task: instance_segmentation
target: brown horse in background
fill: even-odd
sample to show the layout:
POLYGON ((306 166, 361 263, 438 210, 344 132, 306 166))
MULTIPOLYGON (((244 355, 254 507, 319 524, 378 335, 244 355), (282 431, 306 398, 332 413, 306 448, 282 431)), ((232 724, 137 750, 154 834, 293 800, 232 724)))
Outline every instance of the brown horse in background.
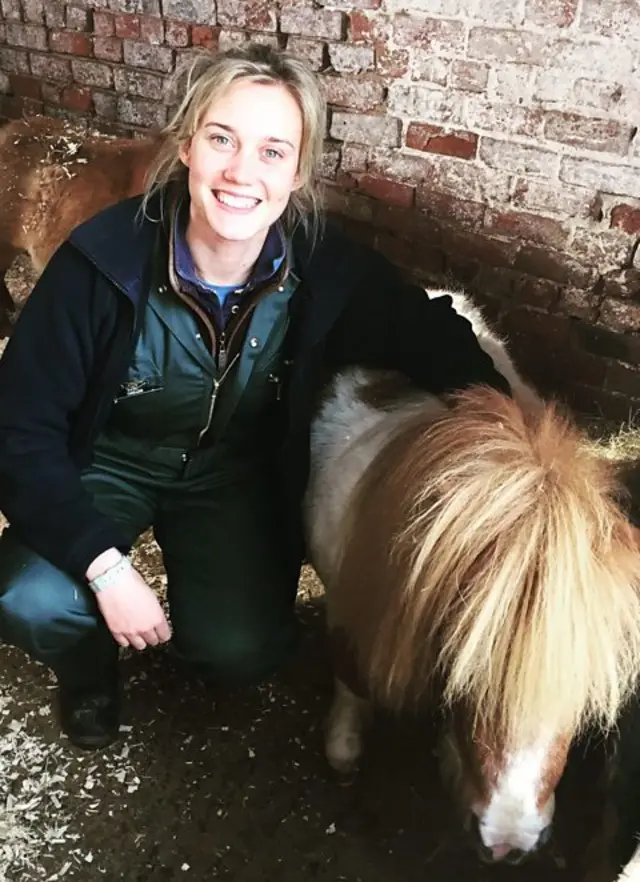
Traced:
POLYGON ((0 129, 0 337, 8 336, 11 330, 11 319, 16 306, 5 282, 5 274, 18 254, 26 252, 39 275, 53 253, 75 227, 107 206, 143 191, 146 171, 160 144, 158 136, 141 139, 116 138, 86 131, 81 124, 45 117, 32 117, 9 122, 0 129))

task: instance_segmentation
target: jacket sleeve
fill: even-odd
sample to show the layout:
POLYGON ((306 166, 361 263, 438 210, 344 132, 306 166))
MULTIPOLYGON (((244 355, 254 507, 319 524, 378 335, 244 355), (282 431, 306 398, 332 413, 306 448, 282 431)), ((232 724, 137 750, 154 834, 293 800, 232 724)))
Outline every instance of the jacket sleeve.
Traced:
POLYGON ((431 299, 420 286, 404 283, 397 268, 379 253, 366 249, 362 257, 366 264, 342 312, 327 338, 325 356, 332 369, 357 364, 362 366, 397 370, 403 373, 417 385, 434 394, 448 393, 476 384, 486 384, 510 394, 509 383, 496 369, 491 358, 481 347, 468 320, 454 311, 451 297, 443 296, 431 299))
POLYGON ((25 305, 0 362, 0 507, 21 542, 61 569, 81 579, 91 561, 111 545, 128 551, 127 540, 116 523, 98 511, 81 481, 81 472, 68 451, 72 420, 82 402, 103 348, 113 332, 116 311, 115 300, 96 296, 97 275, 89 261, 67 243, 55 253, 25 305))

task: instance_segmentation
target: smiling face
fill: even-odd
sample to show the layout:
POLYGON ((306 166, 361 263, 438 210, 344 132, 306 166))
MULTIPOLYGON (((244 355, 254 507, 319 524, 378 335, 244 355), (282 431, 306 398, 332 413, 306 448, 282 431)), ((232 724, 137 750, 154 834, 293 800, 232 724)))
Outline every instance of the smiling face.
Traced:
POLYGON ((188 167, 188 186, 191 202, 190 226, 192 233, 204 241, 213 239, 261 245, 269 228, 284 212, 291 194, 299 185, 298 169, 302 134, 302 115, 296 100, 284 86, 242 80, 231 85, 205 112, 194 135, 181 149, 180 159, 188 167))

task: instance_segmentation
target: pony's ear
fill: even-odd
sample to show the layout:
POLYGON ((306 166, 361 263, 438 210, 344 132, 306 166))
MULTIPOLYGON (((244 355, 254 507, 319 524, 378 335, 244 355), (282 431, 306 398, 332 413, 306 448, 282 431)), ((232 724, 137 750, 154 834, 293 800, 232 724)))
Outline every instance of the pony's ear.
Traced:
POLYGON ((184 165, 188 168, 190 167, 191 137, 180 143, 179 151, 179 155, 180 159, 184 165))

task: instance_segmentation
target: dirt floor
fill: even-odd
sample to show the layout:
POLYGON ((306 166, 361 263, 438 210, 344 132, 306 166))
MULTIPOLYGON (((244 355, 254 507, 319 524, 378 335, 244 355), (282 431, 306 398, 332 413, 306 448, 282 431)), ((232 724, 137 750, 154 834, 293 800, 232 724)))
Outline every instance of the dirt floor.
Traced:
MULTIPOLYGON (((52 683, 46 671, 13 650, 0 646, 0 882, 124 880, 131 882, 228 879, 237 882, 500 882, 576 882, 582 878, 586 847, 598 824, 603 799, 597 784, 602 765, 602 746, 577 745, 558 793, 557 833, 554 851, 522 867, 486 867, 478 862, 439 783, 432 725, 428 718, 396 720, 380 716, 371 732, 361 772, 351 787, 342 787, 328 771, 322 748, 322 722, 330 699, 331 681, 324 636, 321 592, 310 571, 305 571, 298 609, 304 637, 296 663, 266 686, 222 695, 185 678, 165 650, 123 655, 126 697, 120 742, 101 754, 78 753, 58 732, 52 683)), ((147 535, 137 549, 140 567, 160 590, 164 581, 157 547, 147 535)))
POLYGON ((321 605, 310 598, 299 606, 305 637, 301 653, 292 669, 264 687, 231 694, 215 694, 179 675, 165 651, 127 657, 123 662, 127 694, 121 742, 101 754, 81 754, 59 737, 53 710, 52 685, 45 671, 13 650, 0 649, 0 805, 9 798, 9 811, 0 809, 0 879, 24 882, 37 879, 122 880, 141 882, 224 879, 240 882, 493 882, 579 882, 585 847, 595 827, 599 805, 595 783, 599 754, 576 749, 559 794, 557 847, 567 863, 563 871, 547 856, 521 868, 488 868, 478 863, 439 784, 430 721, 377 719, 359 778, 350 788, 341 787, 329 773, 323 756, 321 724, 330 697, 330 679, 324 644, 321 605))

